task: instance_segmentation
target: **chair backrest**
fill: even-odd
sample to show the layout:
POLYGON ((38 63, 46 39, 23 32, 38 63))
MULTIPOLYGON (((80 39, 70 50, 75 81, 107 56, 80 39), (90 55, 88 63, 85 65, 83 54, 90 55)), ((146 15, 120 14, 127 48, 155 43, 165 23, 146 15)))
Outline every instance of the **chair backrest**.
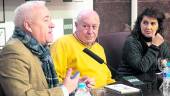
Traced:
POLYGON ((122 52, 123 46, 125 41, 128 36, 129 34, 130 36, 130 32, 114 32, 112 33, 111 33, 101 36, 98 37, 98 41, 103 47, 105 51, 107 63, 108 66, 111 71, 112 75, 112 78, 116 78, 116 75, 118 75, 117 72, 118 65, 121 64, 122 52))

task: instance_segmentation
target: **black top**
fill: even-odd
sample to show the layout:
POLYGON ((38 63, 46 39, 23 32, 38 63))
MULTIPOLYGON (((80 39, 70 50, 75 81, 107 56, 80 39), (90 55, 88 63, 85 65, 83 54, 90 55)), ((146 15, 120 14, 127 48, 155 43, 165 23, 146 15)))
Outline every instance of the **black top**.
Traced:
POLYGON ((154 45, 148 46, 144 40, 145 39, 139 38, 135 38, 135 36, 130 35, 127 39, 124 45, 122 57, 122 65, 121 63, 118 69, 119 73, 119 74, 124 75, 136 74, 138 73, 151 72, 149 71, 153 72, 158 70, 158 58, 169 58, 170 56, 168 46, 166 42, 165 42, 158 47, 154 45))

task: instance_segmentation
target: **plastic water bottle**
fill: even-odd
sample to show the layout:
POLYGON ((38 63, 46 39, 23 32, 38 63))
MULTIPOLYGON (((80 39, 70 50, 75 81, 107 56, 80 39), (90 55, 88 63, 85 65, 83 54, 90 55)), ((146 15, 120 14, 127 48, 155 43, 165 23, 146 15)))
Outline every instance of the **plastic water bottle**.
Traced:
POLYGON ((161 86, 160 87, 162 90, 163 96, 170 96, 170 62, 167 62, 166 66, 163 71, 163 81, 161 86))
POLYGON ((76 93, 75 91, 75 96, 91 96, 90 91, 86 88, 86 84, 82 82, 78 84, 78 87, 76 93))

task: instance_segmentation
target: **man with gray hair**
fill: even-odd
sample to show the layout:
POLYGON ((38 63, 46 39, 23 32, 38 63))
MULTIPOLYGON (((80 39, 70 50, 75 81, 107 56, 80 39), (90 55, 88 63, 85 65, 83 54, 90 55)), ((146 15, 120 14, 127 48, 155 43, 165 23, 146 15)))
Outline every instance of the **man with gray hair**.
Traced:
POLYGON ((90 79, 86 77, 80 79, 79 76, 78 76, 73 79, 70 78, 72 73, 72 68, 68 69, 67 74, 64 80, 63 85, 59 85, 58 82, 58 78, 56 73, 55 72, 53 63, 51 59, 50 53, 48 49, 48 43, 52 42, 52 29, 54 28, 54 24, 51 21, 50 14, 49 16, 49 11, 45 5, 45 1, 29 1, 19 6, 16 10, 16 14, 14 19, 15 27, 14 32, 11 39, 9 40, 7 44, 2 50, 0 54, 0 96, 68 96, 68 94, 75 90, 79 81, 84 81, 88 86, 90 83, 90 79))
POLYGON ((88 55, 82 51, 85 49, 89 50, 88 49, 96 54, 106 62, 106 59, 103 47, 98 43, 97 44, 96 39, 98 35, 98 30, 100 25, 100 21, 99 16, 96 11, 92 10, 84 10, 80 12, 75 23, 76 30, 75 31, 73 34, 66 35, 60 38, 56 41, 55 41, 51 47, 50 52, 51 50, 51 56, 53 60, 56 71, 59 77, 59 81, 61 82, 63 81, 65 76, 66 76, 66 72, 68 68, 73 68, 73 72, 80 71, 82 77, 83 76, 89 76, 90 78, 94 78, 94 87, 97 88, 103 87, 108 84, 114 83, 116 81, 115 80, 111 78, 111 73, 109 69, 106 64, 100 64, 89 55, 88 55))

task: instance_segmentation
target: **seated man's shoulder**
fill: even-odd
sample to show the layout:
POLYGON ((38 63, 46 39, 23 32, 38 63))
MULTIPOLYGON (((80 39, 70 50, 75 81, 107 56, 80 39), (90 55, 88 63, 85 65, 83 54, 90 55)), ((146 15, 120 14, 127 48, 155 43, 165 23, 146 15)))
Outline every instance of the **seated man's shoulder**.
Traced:
POLYGON ((11 38, 7 43, 5 47, 3 48, 8 50, 11 51, 9 50, 14 51, 23 51, 21 50, 25 48, 25 47, 23 43, 18 39, 14 38, 11 38))
POLYGON ((20 40, 15 38, 11 38, 7 43, 2 50, 1 54, 3 55, 4 54, 9 55, 7 54, 11 55, 12 54, 18 56, 24 56, 24 57, 29 54, 31 54, 31 52, 20 40))
POLYGON ((72 34, 66 34, 68 35, 64 35, 60 37, 57 39, 56 38, 56 42, 55 40, 54 43, 63 42, 67 42, 74 37, 73 36, 72 34))
POLYGON ((104 50, 103 46, 97 42, 93 45, 93 46, 97 47, 102 50, 104 50))

